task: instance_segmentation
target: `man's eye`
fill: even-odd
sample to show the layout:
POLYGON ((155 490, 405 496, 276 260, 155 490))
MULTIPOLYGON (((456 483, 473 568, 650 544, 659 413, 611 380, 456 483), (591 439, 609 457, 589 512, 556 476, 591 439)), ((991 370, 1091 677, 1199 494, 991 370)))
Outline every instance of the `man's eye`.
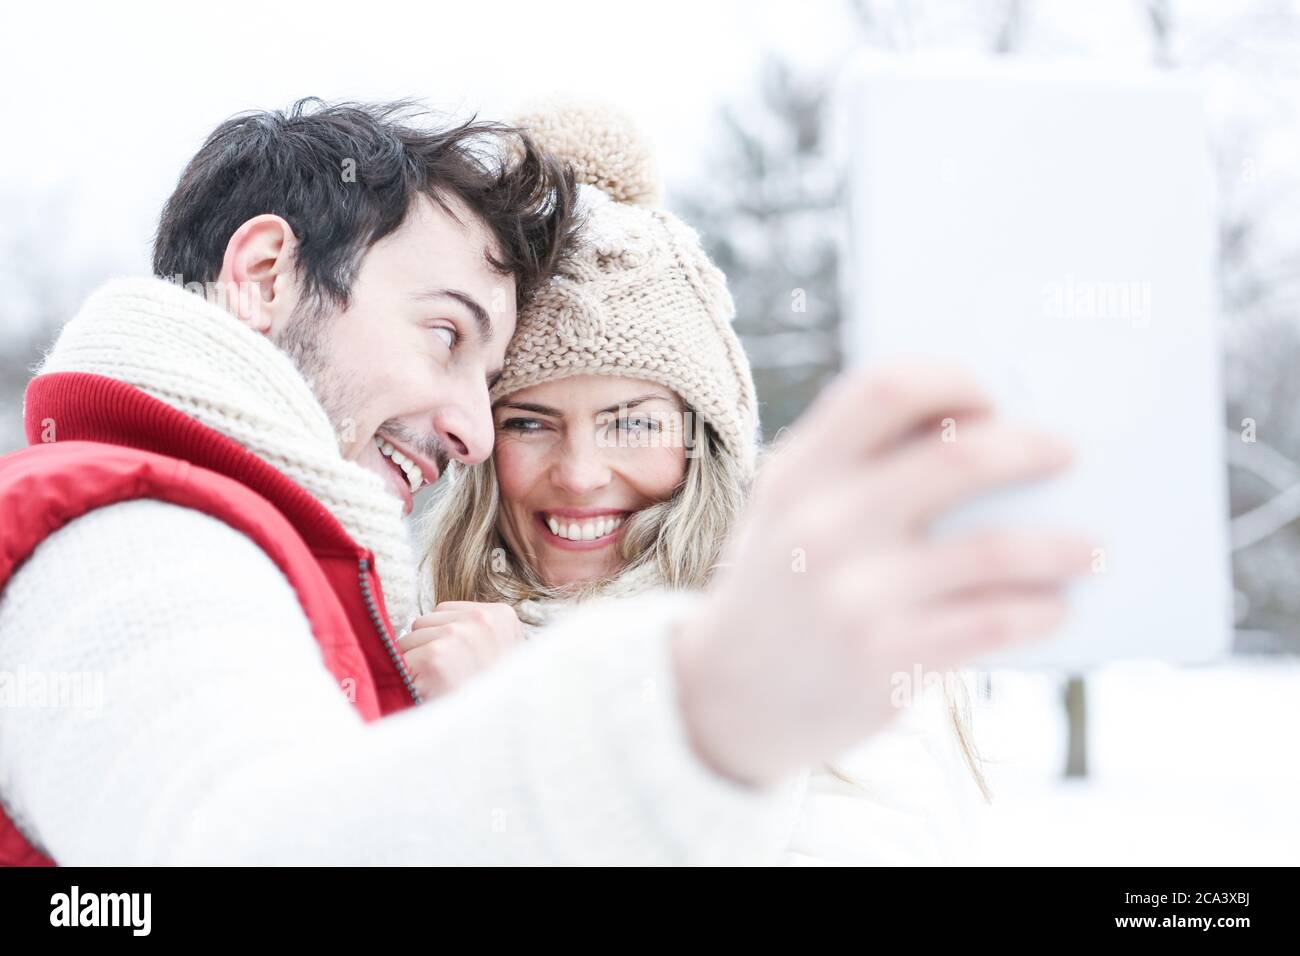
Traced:
POLYGON ((443 338, 444 342, 449 350, 453 347, 457 339, 457 334, 454 329, 447 327, 434 327, 433 332, 443 338))

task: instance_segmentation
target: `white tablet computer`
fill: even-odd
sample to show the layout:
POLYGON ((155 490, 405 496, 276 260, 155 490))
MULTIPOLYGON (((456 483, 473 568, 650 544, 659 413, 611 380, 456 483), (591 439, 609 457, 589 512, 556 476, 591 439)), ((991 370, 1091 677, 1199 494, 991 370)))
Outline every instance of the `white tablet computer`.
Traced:
POLYGON ((844 346, 850 365, 875 365, 902 357, 925 356, 962 363, 985 385, 1006 417, 1048 428, 1073 443, 1077 463, 1066 477, 989 496, 957 512, 939 531, 988 525, 1076 529, 1104 543, 1096 573, 1071 590, 1071 617, 1052 640, 1001 654, 984 665, 1079 668, 1125 657, 1199 662, 1221 656, 1231 647, 1231 608, 1223 411, 1216 329, 1214 188, 1198 90, 1169 76, 1089 74, 1078 69, 993 62, 871 59, 855 66, 841 96, 839 120, 849 163, 849 245, 841 271, 846 307, 844 346))

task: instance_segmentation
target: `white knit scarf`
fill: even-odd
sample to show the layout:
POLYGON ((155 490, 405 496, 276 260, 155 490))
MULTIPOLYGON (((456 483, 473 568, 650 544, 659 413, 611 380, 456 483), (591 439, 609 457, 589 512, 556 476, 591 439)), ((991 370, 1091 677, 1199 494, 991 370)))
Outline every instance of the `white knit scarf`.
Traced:
POLYGON ((581 599, 545 598, 527 599, 516 604, 514 609, 524 628, 525 635, 531 639, 540 635, 564 615, 588 601, 610 598, 625 598, 662 587, 662 580, 654 563, 647 563, 619 574, 600 587, 597 592, 581 599))
POLYGON ((400 502, 375 473, 342 457, 332 422, 289 356, 215 303, 158 277, 112 280, 91 296, 62 332, 37 373, 69 372, 94 373, 127 383, 230 438, 290 478, 319 500, 339 521, 358 544, 373 551, 390 618, 399 633, 410 623, 414 606, 414 568, 411 545, 400 502))

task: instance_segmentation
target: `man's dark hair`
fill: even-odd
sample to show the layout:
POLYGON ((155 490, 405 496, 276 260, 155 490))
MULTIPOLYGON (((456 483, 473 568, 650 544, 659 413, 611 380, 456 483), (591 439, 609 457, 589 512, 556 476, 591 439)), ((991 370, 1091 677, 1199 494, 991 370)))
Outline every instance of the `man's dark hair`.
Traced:
POLYGON ((287 221, 298 239, 296 267, 309 297, 344 309, 363 256, 373 244, 400 227, 417 196, 426 195, 450 214, 448 199, 453 196, 486 224, 498 247, 489 257, 491 267, 516 279, 519 303, 523 304, 567 252, 574 225, 572 171, 536 147, 523 131, 503 124, 472 120, 437 129, 416 124, 428 114, 410 100, 384 104, 328 103, 307 97, 286 111, 259 111, 237 115, 218 126, 188 165, 163 210, 154 245, 155 274, 206 283, 218 279, 229 239, 244 222, 260 214, 277 214, 287 221))

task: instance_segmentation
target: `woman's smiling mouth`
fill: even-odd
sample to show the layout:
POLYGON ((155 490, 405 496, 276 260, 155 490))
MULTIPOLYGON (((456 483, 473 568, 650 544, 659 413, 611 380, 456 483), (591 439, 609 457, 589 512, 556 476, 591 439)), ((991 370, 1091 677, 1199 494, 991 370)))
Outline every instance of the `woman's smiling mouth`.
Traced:
POLYGON ((611 509, 594 509, 585 512, 580 509, 557 509, 552 511, 540 511, 535 514, 536 520, 543 532, 545 541, 553 546, 566 550, 591 550, 604 547, 616 540, 625 519, 631 512, 611 509))

